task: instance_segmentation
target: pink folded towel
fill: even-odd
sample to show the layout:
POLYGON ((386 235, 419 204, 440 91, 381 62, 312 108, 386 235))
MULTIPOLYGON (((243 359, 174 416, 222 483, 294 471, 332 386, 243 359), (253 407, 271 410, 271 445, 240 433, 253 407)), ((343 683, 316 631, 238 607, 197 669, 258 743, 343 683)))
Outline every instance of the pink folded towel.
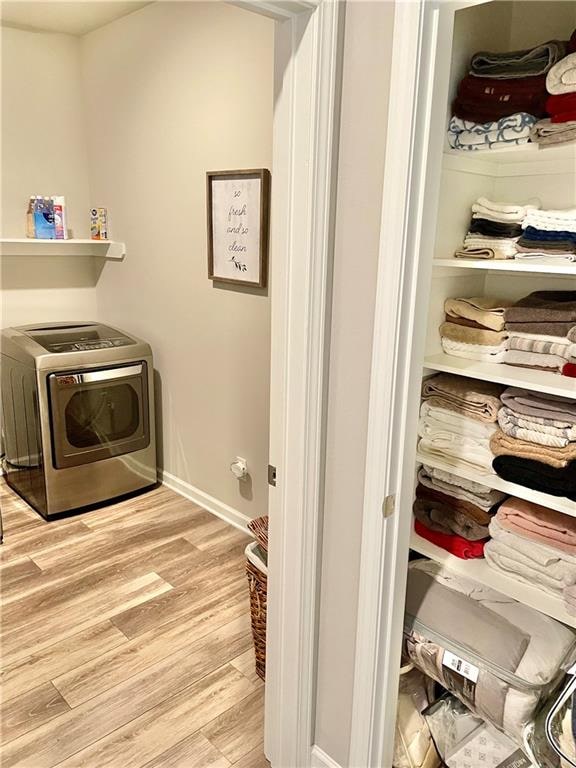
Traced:
POLYGON ((496 517, 503 528, 535 541, 566 552, 576 555, 576 518, 564 514, 530 502, 513 497, 509 497, 499 508, 496 517))

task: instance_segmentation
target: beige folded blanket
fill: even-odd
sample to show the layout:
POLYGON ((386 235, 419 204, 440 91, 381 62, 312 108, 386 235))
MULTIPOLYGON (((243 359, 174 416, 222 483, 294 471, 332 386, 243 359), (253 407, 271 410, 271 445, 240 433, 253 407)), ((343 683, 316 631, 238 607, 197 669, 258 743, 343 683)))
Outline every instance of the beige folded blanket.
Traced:
POLYGON ((423 381, 422 390, 422 397, 434 406, 448 409, 471 417, 484 422, 496 422, 498 411, 501 406, 500 396, 505 388, 492 382, 477 380, 445 373, 439 373, 423 381))
POLYGON ((490 449, 495 456, 508 455, 542 462, 556 468, 564 468, 572 461, 576 460, 576 443, 570 443, 567 447, 557 448, 533 443, 508 436, 498 429, 490 439, 490 449))
POLYGON ((555 64, 548 72, 546 78, 546 88, 549 93, 555 95, 571 93, 576 91, 576 53, 570 53, 555 64))
POLYGON ((471 344, 491 346, 498 346, 509 337, 507 331, 498 331, 481 328, 473 328, 449 322, 445 322, 439 327, 440 336, 456 342, 471 344))
POLYGON ((444 309, 448 316, 461 317, 474 321, 486 328, 496 331, 502 331, 504 328, 504 310, 513 303, 510 301, 496 298, 484 297, 474 297, 470 298, 450 298, 445 301, 444 309))
POLYGON ((533 125, 530 131, 530 137, 531 141, 543 146, 571 142, 576 140, 576 121, 570 121, 559 123, 552 123, 549 118, 544 118, 533 125))

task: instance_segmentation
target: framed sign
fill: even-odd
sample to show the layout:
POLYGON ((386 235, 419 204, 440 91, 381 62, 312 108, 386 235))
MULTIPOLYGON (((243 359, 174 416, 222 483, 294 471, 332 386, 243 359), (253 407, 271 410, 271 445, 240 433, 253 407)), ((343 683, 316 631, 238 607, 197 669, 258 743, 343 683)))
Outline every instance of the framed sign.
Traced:
POLYGON ((207 172, 208 269, 209 279, 220 282, 247 285, 263 288, 267 286, 270 193, 270 172, 266 169, 207 172))

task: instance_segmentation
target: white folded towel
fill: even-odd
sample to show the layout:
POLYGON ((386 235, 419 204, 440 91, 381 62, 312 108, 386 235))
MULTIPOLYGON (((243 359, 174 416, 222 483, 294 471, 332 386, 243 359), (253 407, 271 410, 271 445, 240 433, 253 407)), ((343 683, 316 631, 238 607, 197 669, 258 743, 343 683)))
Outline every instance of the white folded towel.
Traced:
POLYGON ((546 210, 528 210, 522 222, 522 226, 525 228, 529 226, 542 230, 551 231, 576 231, 576 209, 570 209, 546 210))
POLYGON ((515 260, 526 261, 537 264, 538 263, 544 264, 569 263, 576 261, 576 254, 570 253, 536 252, 529 252, 516 253, 514 257, 515 260))
POLYGON ((472 206, 473 218, 484 218, 495 221, 515 223, 521 223, 526 214, 529 209, 536 209, 540 207, 540 202, 537 200, 532 200, 525 204, 510 204, 490 200, 484 197, 480 197, 472 206))
POLYGON ((418 433, 420 437, 419 450, 428 455, 439 457, 451 465, 466 465, 482 473, 493 473, 492 466, 493 455, 489 446, 491 437, 497 429, 496 424, 482 422, 446 409, 431 405, 425 400, 421 407, 418 433))
POLYGON ((503 363, 508 346, 507 341, 503 341, 500 345, 496 346, 478 345, 455 341, 442 337, 441 342, 443 350, 448 355, 465 359, 475 360, 480 362, 497 363, 503 363))
POLYGON ((576 584, 576 557, 563 551, 531 540, 503 528, 497 519, 493 518, 489 526, 492 540, 487 543, 484 549, 486 561, 491 567, 530 585, 537 585, 558 596, 564 588, 576 584))

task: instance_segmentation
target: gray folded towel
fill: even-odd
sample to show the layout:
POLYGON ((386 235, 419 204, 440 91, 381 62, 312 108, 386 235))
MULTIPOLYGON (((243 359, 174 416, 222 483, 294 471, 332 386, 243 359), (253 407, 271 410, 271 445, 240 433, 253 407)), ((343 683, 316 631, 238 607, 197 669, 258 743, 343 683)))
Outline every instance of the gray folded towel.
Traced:
POLYGON ((470 74, 479 77, 485 77, 499 79, 506 79, 542 75, 546 73, 561 59, 566 55, 567 43, 562 41, 552 40, 533 48, 501 53, 482 51, 475 53, 472 57, 470 64, 470 74))

